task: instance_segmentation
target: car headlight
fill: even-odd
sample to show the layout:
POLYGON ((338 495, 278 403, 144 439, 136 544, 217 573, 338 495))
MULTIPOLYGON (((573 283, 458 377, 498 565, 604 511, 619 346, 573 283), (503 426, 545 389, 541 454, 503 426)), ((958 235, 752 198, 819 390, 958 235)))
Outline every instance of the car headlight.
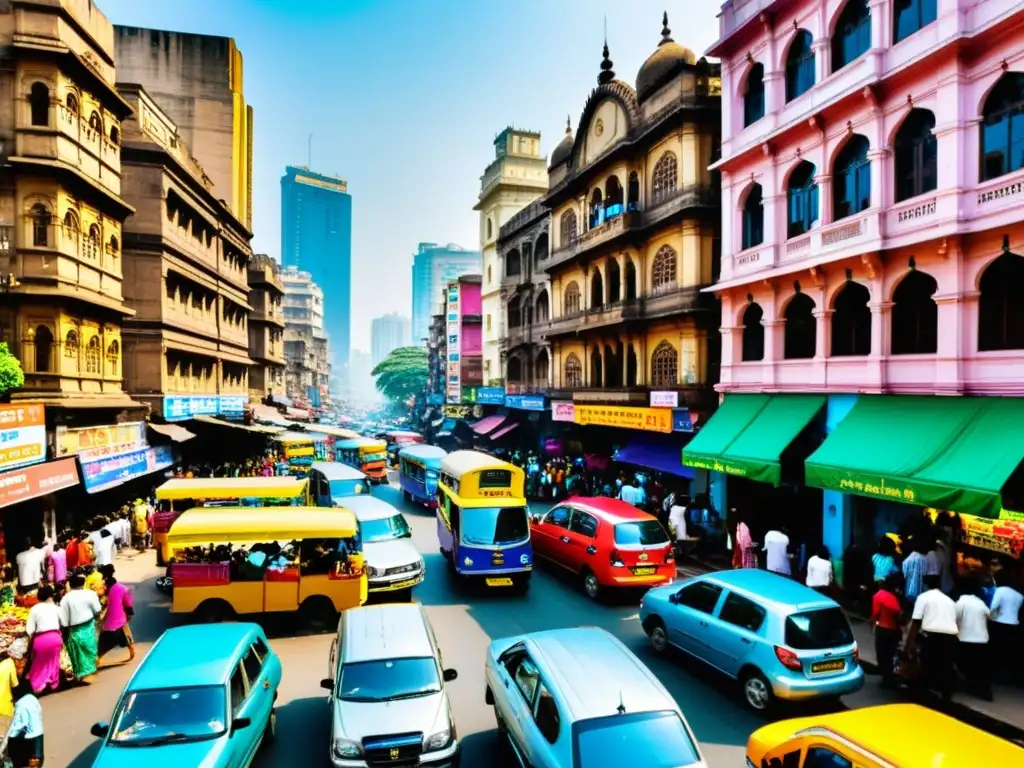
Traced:
POLYGON ((361 754, 361 748, 359 744, 351 740, 342 738, 335 738, 332 746, 335 757, 346 759, 358 758, 361 754))
POLYGON ((424 743, 424 751, 435 751, 443 749, 449 746, 452 740, 452 732, 450 726, 449 727, 430 736, 424 743))
POLYGON ((382 572, 370 565, 366 565, 365 568, 368 577, 373 578, 371 577, 376 577, 382 575, 382 572))

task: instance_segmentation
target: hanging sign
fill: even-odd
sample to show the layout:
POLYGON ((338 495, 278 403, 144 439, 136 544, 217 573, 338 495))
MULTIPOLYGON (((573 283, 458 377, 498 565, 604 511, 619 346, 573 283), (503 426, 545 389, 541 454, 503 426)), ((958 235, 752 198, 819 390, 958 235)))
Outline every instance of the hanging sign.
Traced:
POLYGON ((17 468, 44 461, 47 447, 44 406, 39 404, 0 405, 0 471, 17 468))
POLYGON ((631 407, 620 407, 605 405, 585 405, 575 404, 575 423, 582 425, 595 425, 656 432, 671 433, 673 425, 672 410, 662 409, 631 407))
POLYGON ((448 338, 448 359, 446 382, 446 401, 450 404, 460 404, 462 399, 462 386, 459 359, 461 333, 459 281, 448 282, 447 290, 446 313, 446 330, 448 338))

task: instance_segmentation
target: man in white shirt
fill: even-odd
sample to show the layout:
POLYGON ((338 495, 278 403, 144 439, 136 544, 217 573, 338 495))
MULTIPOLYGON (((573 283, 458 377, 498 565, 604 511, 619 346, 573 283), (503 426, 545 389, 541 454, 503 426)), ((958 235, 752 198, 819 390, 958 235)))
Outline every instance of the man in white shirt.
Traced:
POLYGON ((959 660, 958 665, 979 697, 987 701, 992 701, 991 676, 988 650, 989 636, 988 622, 990 610, 980 596, 979 585, 970 584, 955 604, 959 644, 959 660))
POLYGON ((18 573, 18 590, 23 594, 35 591, 44 575, 44 567, 46 556, 46 550, 37 548, 31 538, 25 538, 25 549, 16 556, 16 562, 18 573))
POLYGON ((786 576, 791 575, 790 556, 788 550, 790 540, 784 530, 772 529, 765 535, 763 549, 767 554, 767 570, 786 576))
POLYGON ((114 557, 116 550, 115 539, 112 533, 104 529, 97 532, 95 538, 90 534, 90 542, 94 544, 95 560, 95 565, 98 567, 106 565, 113 565, 114 557))
POLYGON ((823 546, 808 560, 807 566, 806 585, 817 590, 823 594, 828 595, 833 579, 833 568, 828 549, 823 546))
POLYGON ((638 506, 640 494, 637 481, 634 479, 631 484, 624 484, 620 490, 619 499, 633 506, 638 506))
POLYGON ((991 626, 993 653, 998 665, 1006 668, 1008 682, 1020 683, 1023 678, 1020 645, 1022 639, 1020 617, 1024 597, 1019 590, 1012 586, 1004 571, 998 574, 997 581, 999 585, 994 592, 991 607, 991 626))
POLYGON ((941 579, 939 574, 928 574, 923 577, 924 591, 917 598, 914 604, 911 627, 905 642, 905 648, 914 648, 914 643, 922 631, 921 644, 922 662, 927 679, 940 690, 944 700, 951 700, 955 675, 954 667, 958 633, 956 603, 940 589, 941 579))
MULTIPOLYGON (((686 520, 686 507, 679 504, 673 504, 669 511, 669 522, 674 532, 676 545, 676 553, 678 557, 682 552, 681 542, 687 540, 688 536, 686 520)), ((678 497, 681 501, 683 497, 678 497)))

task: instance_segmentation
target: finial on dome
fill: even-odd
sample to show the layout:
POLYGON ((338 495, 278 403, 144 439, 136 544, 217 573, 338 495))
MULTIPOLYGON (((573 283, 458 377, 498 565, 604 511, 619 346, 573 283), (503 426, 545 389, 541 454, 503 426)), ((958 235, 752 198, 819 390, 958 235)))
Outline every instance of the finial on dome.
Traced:
POLYGON ((613 62, 609 59, 610 53, 606 40, 603 47, 603 58, 600 67, 601 71, 598 77, 598 81, 599 85, 609 84, 615 80, 615 73, 613 70, 613 62))
POLYGON ((567 114, 566 129, 566 136, 571 135, 572 130, 571 127, 571 116, 567 114))
POLYGON ((668 43, 674 42, 671 36, 671 31, 668 24, 667 10, 663 14, 663 20, 662 39, 659 44, 659 47, 668 43))

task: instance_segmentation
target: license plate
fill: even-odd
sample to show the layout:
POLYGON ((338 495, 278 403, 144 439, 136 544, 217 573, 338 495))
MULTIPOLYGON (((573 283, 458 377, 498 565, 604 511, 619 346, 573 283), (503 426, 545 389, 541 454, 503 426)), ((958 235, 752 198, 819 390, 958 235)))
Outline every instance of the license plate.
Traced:
POLYGON ((833 661, 816 662, 811 664, 811 672, 814 673, 840 671, 845 668, 845 661, 841 660, 835 660, 833 661))
POLYGON ((657 571, 657 568, 653 566, 646 566, 642 567, 637 567, 633 569, 634 575, 639 576, 655 575, 657 571))
POLYGON ((512 586, 513 582, 511 578, 486 578, 485 582, 487 586, 495 587, 512 586))
POLYGON ((388 589, 395 590, 402 589, 408 587, 414 586, 418 583, 416 579, 409 579, 394 583, 388 586, 388 589))

